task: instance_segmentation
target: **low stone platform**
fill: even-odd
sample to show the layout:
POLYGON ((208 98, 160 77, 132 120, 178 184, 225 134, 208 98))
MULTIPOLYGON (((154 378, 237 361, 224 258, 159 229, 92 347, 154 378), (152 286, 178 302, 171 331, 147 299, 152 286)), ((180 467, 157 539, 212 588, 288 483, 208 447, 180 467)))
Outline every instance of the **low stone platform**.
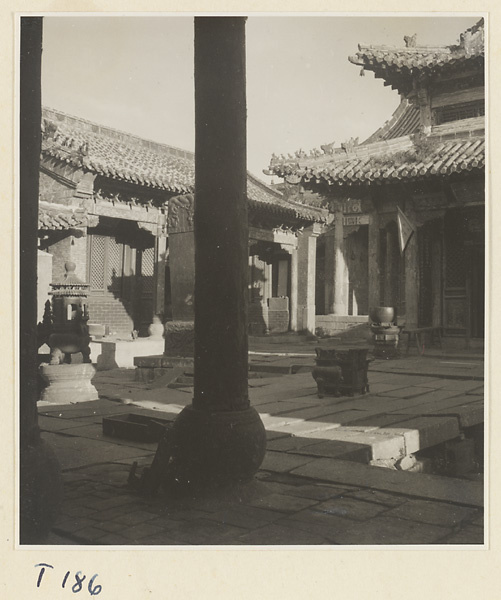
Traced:
POLYGON ((146 383, 150 383, 157 380, 165 385, 172 385, 180 378, 183 384, 192 383, 192 379, 194 364, 194 360, 192 357, 172 356, 167 356, 163 354, 151 356, 140 356, 134 358, 135 374, 136 381, 142 381, 146 383))
MULTIPOLYGON (((414 463, 402 462, 405 457, 449 441, 457 440, 467 430, 484 422, 483 382, 475 378, 461 379, 422 374, 415 375, 369 370, 370 393, 356 397, 330 397, 318 398, 316 386, 310 372, 299 372, 293 375, 282 375, 259 373, 257 377, 249 379, 249 392, 252 404, 261 415, 269 436, 268 451, 282 453, 280 459, 289 463, 309 457, 337 458, 392 468, 411 468, 414 463)), ((179 386, 178 390, 169 390, 167 379, 160 378, 146 385, 135 381, 135 386, 124 387, 122 375, 113 386, 110 380, 101 388, 98 375, 95 381, 102 395, 162 411, 175 414, 192 399, 193 389, 191 385, 179 386)), ((160 355, 156 360, 157 368, 162 370, 165 359, 160 355)), ((448 368, 454 376, 455 368, 448 368)))
POLYGON ((110 339, 94 340, 90 343, 91 355, 91 360, 95 364, 98 371, 110 370, 118 368, 134 368, 134 357, 150 355, 157 355, 162 353, 164 348, 164 339, 138 338, 134 340, 116 340, 110 339))

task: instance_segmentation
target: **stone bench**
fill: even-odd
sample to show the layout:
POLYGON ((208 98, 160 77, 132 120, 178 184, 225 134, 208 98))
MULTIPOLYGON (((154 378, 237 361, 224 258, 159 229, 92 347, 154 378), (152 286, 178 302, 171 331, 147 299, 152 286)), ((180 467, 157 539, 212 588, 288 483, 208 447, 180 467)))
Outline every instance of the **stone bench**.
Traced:
POLYGON ((407 335, 406 355, 408 353, 411 342, 414 340, 416 344, 419 354, 423 355, 425 350, 424 341, 424 337, 428 332, 431 336, 431 345, 437 338, 440 348, 442 348, 442 326, 429 326, 427 327, 414 328, 412 327, 408 328, 404 327, 401 332, 401 335, 407 335))

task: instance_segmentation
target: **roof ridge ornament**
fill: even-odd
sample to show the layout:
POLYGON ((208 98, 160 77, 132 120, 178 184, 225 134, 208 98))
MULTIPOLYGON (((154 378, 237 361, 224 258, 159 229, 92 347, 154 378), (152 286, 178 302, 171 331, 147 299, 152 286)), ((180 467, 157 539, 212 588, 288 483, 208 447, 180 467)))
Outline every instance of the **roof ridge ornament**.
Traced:
POLYGON ((358 146, 359 142, 359 138, 358 137, 354 138, 353 137, 343 143, 341 143, 341 148, 345 150, 346 153, 353 153, 356 146, 358 146))
POLYGON ((321 145, 320 147, 324 153, 325 154, 330 154, 330 155, 334 154, 335 146, 335 141, 331 142, 333 143, 321 145))
POLYGON ((404 36, 405 47, 408 48, 412 48, 416 47, 417 34, 416 33, 411 36, 404 36))

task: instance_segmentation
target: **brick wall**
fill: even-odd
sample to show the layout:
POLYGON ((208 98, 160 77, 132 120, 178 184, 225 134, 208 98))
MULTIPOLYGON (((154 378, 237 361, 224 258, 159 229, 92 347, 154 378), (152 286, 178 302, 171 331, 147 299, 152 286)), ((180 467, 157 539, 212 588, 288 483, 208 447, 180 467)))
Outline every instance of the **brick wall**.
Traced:
POLYGON ((70 260, 71 250, 70 251, 71 237, 67 232, 61 232, 61 238, 51 245, 46 248, 47 252, 52 255, 52 282, 60 280, 64 276, 65 272, 64 265, 66 261, 70 260))
MULTIPOLYGON (((90 322, 109 326, 110 332, 129 338, 134 327, 133 320, 130 315, 131 311, 130 303, 114 296, 113 294, 91 294, 88 301, 90 317, 90 322)), ((74 237, 64 232, 60 232, 61 239, 47 247, 46 251, 52 255, 52 281, 60 280, 65 272, 64 263, 71 260, 77 264, 76 274, 83 281, 87 282, 87 236, 74 237)))
POLYGON ((81 235, 80 237, 74 236, 70 244, 70 253, 71 259, 76 265, 75 274, 84 282, 88 283, 87 264, 87 235, 81 235))
POLYGON ((39 177, 39 194, 40 200, 50 202, 60 202, 67 205, 73 197, 75 192, 74 188, 64 185, 55 179, 42 172, 39 177))
POLYGON ((286 296, 276 297, 268 298, 268 326, 270 333, 283 333, 289 331, 289 298, 286 296))
POLYGON ((87 239, 85 235, 75 236, 66 231, 63 231, 52 234, 60 238, 50 245, 46 246, 42 243, 40 248, 52 255, 52 277, 51 281, 61 280, 65 273, 64 263, 68 261, 73 261, 76 265, 76 274, 83 282, 87 282, 87 239))
POLYGON ((114 297, 112 294, 102 295, 90 295, 89 302, 90 323, 95 323, 109 326, 110 334, 116 334, 122 337, 130 338, 131 333, 134 328, 134 324, 131 315, 131 308, 130 303, 119 298, 114 297))
POLYGON ((252 335, 261 335, 267 332, 268 326, 268 307, 260 302, 250 302, 248 308, 248 323, 249 333, 252 335))
POLYGON ((276 310, 268 309, 268 327, 270 333, 280 333, 287 332, 289 328, 289 310, 276 310))

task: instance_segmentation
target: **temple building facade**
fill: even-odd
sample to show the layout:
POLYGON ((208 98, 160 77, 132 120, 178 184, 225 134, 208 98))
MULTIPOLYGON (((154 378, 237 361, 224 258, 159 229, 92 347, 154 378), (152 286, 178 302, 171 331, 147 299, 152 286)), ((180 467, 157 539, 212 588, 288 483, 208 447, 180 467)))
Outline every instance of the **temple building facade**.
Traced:
POLYGON ((439 47, 418 46, 415 36, 405 38, 405 47, 359 46, 359 52, 348 60, 361 68, 361 74, 369 71, 399 93, 401 102, 391 119, 361 144, 354 138, 341 145, 327 144, 308 153, 298 152, 291 158, 273 156, 267 173, 282 177, 290 198, 321 197, 334 217, 318 239, 316 287, 317 330, 330 332, 366 319, 372 307, 395 306, 399 322, 411 327, 442 327, 446 335, 482 339, 484 334, 485 186, 484 65, 484 20, 462 34, 458 45, 439 47))
MULTIPOLYGON (((76 263, 76 276, 90 284, 89 310, 90 323, 103 326, 108 334, 127 337, 146 334, 154 316, 164 320, 193 321, 194 265, 193 209, 194 205, 194 155, 190 152, 144 139, 44 107, 43 111, 39 211, 39 318, 47 297, 50 282, 60 280, 64 273, 64 264, 69 261, 76 263)), ((249 173, 247 186, 250 233, 249 248, 249 331, 257 334, 308 329, 313 332, 315 325, 315 311, 314 284, 317 236, 327 217, 327 211, 286 198, 249 173)))

